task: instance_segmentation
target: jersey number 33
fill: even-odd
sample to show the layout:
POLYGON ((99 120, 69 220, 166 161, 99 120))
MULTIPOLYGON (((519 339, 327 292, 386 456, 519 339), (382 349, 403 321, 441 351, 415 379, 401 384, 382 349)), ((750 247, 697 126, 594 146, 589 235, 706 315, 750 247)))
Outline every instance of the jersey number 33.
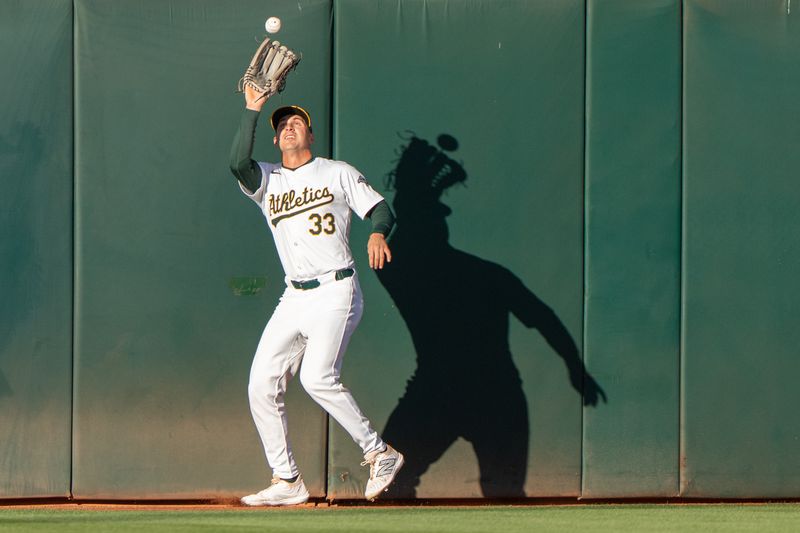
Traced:
POLYGON ((334 216, 330 213, 326 213, 322 215, 313 212, 309 217, 309 219, 312 223, 312 227, 308 230, 311 235, 317 236, 323 233, 330 235, 334 234, 336 230, 334 216))

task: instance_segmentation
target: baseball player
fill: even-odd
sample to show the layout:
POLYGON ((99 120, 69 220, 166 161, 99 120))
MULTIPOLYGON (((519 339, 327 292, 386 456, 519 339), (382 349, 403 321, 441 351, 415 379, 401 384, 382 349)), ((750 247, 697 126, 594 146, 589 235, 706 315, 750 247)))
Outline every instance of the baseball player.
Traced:
POLYGON ((231 170, 238 180, 242 192, 258 204, 269 224, 285 274, 286 288, 260 339, 251 368, 248 390, 251 412, 273 474, 272 484, 260 492, 243 497, 241 502, 250 506, 302 504, 308 500, 309 495, 296 465, 288 439, 284 399, 287 382, 298 372, 303 387, 350 435, 361 448, 370 471, 364 497, 372 501, 391 484, 404 461, 404 457, 381 439, 340 380, 340 371, 346 346, 362 315, 363 299, 348 240, 352 209, 361 219, 369 217, 374 227, 367 244, 370 268, 381 269, 392 257, 385 239, 394 225, 394 217, 385 201, 355 168, 346 163, 313 156, 311 150, 313 139, 311 115, 299 106, 282 107, 273 112, 270 121, 275 133, 273 142, 282 152, 282 161, 276 164, 252 161, 251 157, 257 120, 266 99, 246 86, 245 91, 246 106, 232 147, 231 170))

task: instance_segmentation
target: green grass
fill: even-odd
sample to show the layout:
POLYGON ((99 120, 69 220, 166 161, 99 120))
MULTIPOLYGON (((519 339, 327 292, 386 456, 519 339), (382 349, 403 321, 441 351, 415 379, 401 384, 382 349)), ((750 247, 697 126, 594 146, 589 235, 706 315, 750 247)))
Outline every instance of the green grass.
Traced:
POLYGON ((710 505, 599 505, 512 507, 501 506, 462 508, 447 507, 367 508, 327 508, 181 511, 169 510, 142 511, 136 510, 111 511, 48 509, 0 509, 0 529, 3 533, 48 531, 69 532, 88 531, 121 532, 256 531, 273 533, 346 532, 382 533, 387 532, 454 532, 458 533, 573 532, 585 533, 604 532, 775 532, 800 530, 800 504, 710 505))

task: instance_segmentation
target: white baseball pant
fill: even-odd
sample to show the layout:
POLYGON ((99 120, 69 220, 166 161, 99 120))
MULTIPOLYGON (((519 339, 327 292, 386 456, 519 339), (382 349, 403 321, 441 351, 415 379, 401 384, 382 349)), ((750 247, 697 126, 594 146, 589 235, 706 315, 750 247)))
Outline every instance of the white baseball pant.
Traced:
POLYGON ((287 384, 299 368, 300 380, 307 393, 345 429, 366 454, 384 448, 384 443, 360 410, 349 391, 339 380, 344 353, 350 338, 361 318, 363 311, 363 298, 356 275, 336 281, 333 272, 319 278, 321 286, 311 289, 303 290, 288 286, 281 298, 261 337, 251 368, 248 390, 251 412, 273 474, 282 478, 291 478, 299 474, 289 443, 284 398, 287 384))

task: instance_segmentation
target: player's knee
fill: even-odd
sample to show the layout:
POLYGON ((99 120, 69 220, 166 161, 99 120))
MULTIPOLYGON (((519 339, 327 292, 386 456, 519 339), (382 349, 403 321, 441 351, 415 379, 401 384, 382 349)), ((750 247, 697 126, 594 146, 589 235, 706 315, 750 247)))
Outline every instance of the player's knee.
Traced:
POLYGON ((323 390, 322 384, 318 378, 301 373, 300 377, 300 381, 302 386, 306 391, 309 395, 313 396, 320 391, 323 390))
POLYGON ((338 380, 332 377, 319 376, 309 372, 303 372, 301 368, 300 379, 301 383, 306 392, 313 397, 326 392, 337 390, 338 386, 338 380))
POLYGON ((268 378, 251 378, 248 385, 248 395, 251 403, 256 402, 265 402, 274 403, 280 394, 276 379, 268 378))

